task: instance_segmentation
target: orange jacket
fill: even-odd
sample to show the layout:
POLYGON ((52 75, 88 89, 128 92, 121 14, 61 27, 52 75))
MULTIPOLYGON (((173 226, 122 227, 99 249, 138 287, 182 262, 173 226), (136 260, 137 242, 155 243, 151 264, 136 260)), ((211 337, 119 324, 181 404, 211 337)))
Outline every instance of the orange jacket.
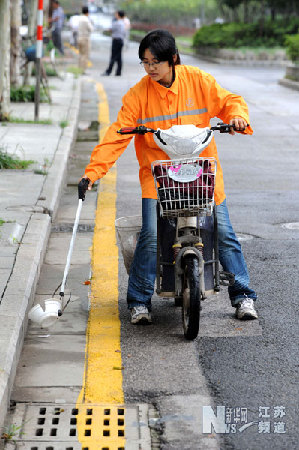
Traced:
MULTIPOLYGON (((217 117, 226 123, 236 116, 241 117, 249 124, 249 119, 247 106, 243 98, 228 91, 221 87, 211 75, 195 67, 182 65, 175 66, 176 77, 171 87, 167 88, 152 80, 148 75, 144 77, 135 86, 131 88, 123 98, 123 105, 120 110, 116 121, 110 126, 101 143, 95 147, 92 153, 90 162, 86 168, 85 175, 93 182, 105 175, 128 145, 133 136, 117 134, 117 130, 122 127, 141 125, 153 128, 167 129, 174 125, 181 124, 193 124, 199 127, 205 127, 210 126, 210 118, 217 117)), ((143 136, 137 135, 135 139, 135 145, 136 155, 140 166, 139 175, 143 198, 157 198, 153 177, 151 173, 151 163, 156 160, 164 160, 170 158, 155 144, 152 133, 143 136)), ((215 203, 220 204, 225 198, 223 176, 214 139, 202 153, 201 156, 215 157, 217 161, 217 172, 215 190, 215 203)), ((252 135, 252 130, 249 126, 244 133, 252 135)))

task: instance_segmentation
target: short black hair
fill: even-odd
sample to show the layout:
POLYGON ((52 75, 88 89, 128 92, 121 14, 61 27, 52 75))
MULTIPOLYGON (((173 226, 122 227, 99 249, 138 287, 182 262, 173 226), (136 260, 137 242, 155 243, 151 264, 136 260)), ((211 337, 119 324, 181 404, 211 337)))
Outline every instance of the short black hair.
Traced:
POLYGON ((124 11, 122 10, 118 10, 117 12, 120 18, 123 18, 125 15, 124 11))
POLYGON ((87 6, 83 6, 82 9, 82 13, 84 14, 86 14, 90 11, 89 10, 87 6))
POLYGON ((149 49, 152 54, 160 61, 168 61, 170 66, 181 64, 180 57, 178 50, 176 46, 175 39, 172 34, 168 31, 163 29, 158 29, 150 32, 143 38, 140 44, 139 49, 139 58, 142 60, 144 57, 144 53, 146 49, 149 49), (176 62, 173 61, 173 57, 174 57, 176 54, 177 58, 176 62))

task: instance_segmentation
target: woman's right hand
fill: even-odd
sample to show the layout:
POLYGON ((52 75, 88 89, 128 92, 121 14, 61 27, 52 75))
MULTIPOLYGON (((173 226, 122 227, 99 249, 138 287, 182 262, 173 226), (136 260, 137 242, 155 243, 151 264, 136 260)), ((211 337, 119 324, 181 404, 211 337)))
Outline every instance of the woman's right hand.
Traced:
POLYGON ((87 190, 91 190, 92 188, 92 183, 88 177, 84 176, 80 179, 78 186, 78 193, 79 199, 85 200, 85 194, 87 190))

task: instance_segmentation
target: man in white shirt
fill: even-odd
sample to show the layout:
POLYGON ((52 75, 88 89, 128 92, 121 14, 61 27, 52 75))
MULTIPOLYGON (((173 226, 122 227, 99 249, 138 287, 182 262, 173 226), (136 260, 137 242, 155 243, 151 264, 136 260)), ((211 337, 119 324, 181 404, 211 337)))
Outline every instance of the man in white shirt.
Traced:
POLYGON ((74 14, 76 15, 71 16, 69 20, 69 25, 71 29, 72 35, 71 34, 70 44, 75 46, 77 49, 78 45, 78 27, 80 15, 78 14, 74 14))
POLYGON ((90 21, 88 16, 89 12, 88 7, 84 6, 82 8, 82 14, 79 19, 78 24, 78 38, 79 60, 79 67, 85 72, 88 66, 88 62, 90 51, 91 42, 90 39, 91 32, 93 31, 93 27, 90 21))
POLYGON ((125 49, 127 49, 129 45, 130 31, 131 26, 130 19, 125 15, 123 19, 124 24, 125 28, 125 36, 124 45, 125 49))

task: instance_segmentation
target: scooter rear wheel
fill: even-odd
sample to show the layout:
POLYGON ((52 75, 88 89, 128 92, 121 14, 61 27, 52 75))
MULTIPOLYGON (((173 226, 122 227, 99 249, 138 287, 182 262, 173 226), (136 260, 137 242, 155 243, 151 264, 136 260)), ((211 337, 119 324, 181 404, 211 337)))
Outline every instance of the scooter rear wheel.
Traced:
POLYGON ((200 311, 200 293, 201 291, 200 286, 199 265, 198 260, 195 255, 187 255, 184 259, 184 284, 183 295, 182 316, 184 333, 185 339, 192 340, 197 337, 199 329, 200 311))

